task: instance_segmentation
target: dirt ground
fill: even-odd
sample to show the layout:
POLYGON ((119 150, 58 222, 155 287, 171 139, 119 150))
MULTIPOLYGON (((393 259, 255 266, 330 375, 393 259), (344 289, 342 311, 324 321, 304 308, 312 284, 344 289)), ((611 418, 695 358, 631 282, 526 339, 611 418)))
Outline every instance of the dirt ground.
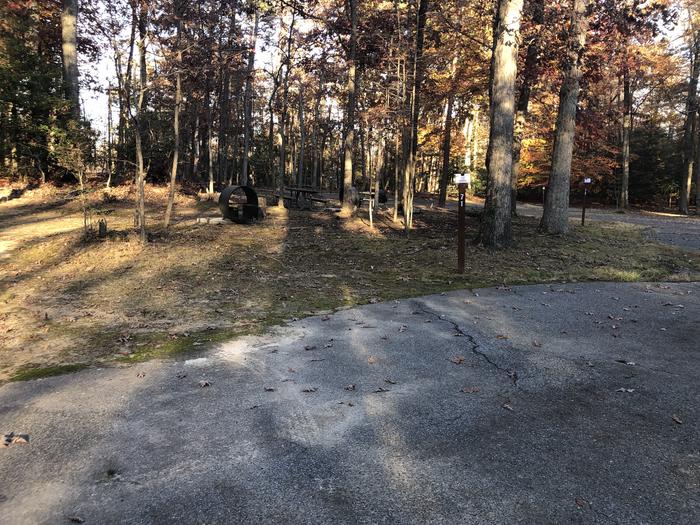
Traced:
MULTIPOLYGON (((0 381, 41 377, 89 366, 110 366, 201 349, 237 335, 260 332, 274 323, 338 308, 385 300, 480 286, 567 281, 602 280, 609 281, 700 280, 700 255, 647 240, 641 226, 600 223, 574 228, 566 238, 539 235, 534 218, 517 218, 513 229, 518 243, 513 249, 495 253, 474 245, 467 248, 467 273, 463 276, 456 275, 456 217, 453 211, 427 210, 415 217, 416 229, 407 240, 400 224, 392 223, 389 213, 381 212, 371 230, 365 212, 350 220, 339 220, 333 212, 318 209, 312 212, 270 209, 267 219, 255 225, 197 224, 196 217, 218 215, 214 202, 198 196, 177 195, 175 223, 168 232, 161 227, 166 195, 165 188, 147 187, 149 242, 142 246, 133 231, 134 190, 130 187, 91 191, 88 200, 92 223, 105 218, 110 232, 106 240, 84 235, 82 203, 74 191, 47 186, 0 205, 0 381)), ((469 236, 476 235, 477 218, 468 219, 469 236)))

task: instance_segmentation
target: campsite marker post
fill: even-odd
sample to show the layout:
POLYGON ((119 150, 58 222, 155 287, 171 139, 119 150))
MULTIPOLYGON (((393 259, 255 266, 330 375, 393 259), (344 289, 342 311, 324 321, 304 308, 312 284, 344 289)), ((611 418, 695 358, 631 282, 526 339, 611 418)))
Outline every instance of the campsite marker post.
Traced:
POLYGON ((582 226, 585 226, 585 220, 586 210, 587 198, 586 200, 587 194, 587 190, 592 181, 591 178, 584 178, 583 185, 584 191, 583 195, 582 216, 581 222, 582 226))
POLYGON ((470 174, 455 174, 454 181, 458 186, 458 240, 458 259, 457 270, 459 274, 463 274, 465 270, 465 246, 466 242, 465 238, 466 216, 466 193, 468 185, 470 182, 470 174))

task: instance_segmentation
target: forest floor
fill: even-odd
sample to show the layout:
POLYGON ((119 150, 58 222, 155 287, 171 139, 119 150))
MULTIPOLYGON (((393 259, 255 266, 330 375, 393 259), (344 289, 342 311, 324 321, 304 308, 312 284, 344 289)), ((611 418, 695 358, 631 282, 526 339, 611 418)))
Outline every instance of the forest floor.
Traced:
MULTIPOLYGON (((110 233, 106 239, 85 238, 81 202, 68 190, 45 188, 28 192, 20 198, 0 204, 0 382, 42 377, 95 365, 116 365, 200 350, 238 335, 258 333, 283 321, 356 305, 475 287, 536 283, 598 281, 700 281, 700 254, 657 243, 647 237, 642 225, 597 222, 574 228, 567 237, 555 237, 538 234, 536 218, 520 217, 514 223, 515 248, 495 253, 478 246, 468 246, 466 275, 457 276, 455 247, 456 217, 453 211, 425 210, 415 217, 416 229, 407 240, 400 224, 393 224, 389 214, 380 212, 372 230, 364 213, 351 220, 339 220, 333 213, 319 210, 310 212, 270 209, 266 220, 256 225, 197 224, 196 217, 218 215, 214 202, 185 195, 177 196, 175 225, 167 232, 160 226, 167 194, 163 188, 147 188, 147 222, 151 231, 149 244, 142 246, 133 232, 133 188, 123 186, 108 193, 95 190, 88 198, 93 222, 105 217, 110 233)), ((478 226, 476 218, 468 218, 468 235, 475 236, 478 226)))

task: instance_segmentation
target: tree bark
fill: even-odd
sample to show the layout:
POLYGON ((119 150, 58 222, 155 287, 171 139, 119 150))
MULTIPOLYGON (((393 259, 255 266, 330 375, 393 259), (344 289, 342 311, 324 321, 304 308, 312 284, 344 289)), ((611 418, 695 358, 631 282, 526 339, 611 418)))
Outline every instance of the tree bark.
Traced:
POLYGON ((411 117, 408 150, 404 172, 404 192, 403 196, 404 218, 404 228, 407 234, 412 229, 413 221, 413 205, 414 183, 416 172, 416 158, 418 146, 418 123, 420 112, 420 97, 424 74, 423 54, 424 42, 424 35, 429 1, 425 0, 420 0, 417 13, 416 32, 413 57, 413 80, 411 102, 411 117))
POLYGON ((244 139, 240 185, 248 185, 248 180, 250 145, 252 133, 252 113, 253 91, 253 80, 255 64, 255 52, 259 23, 259 13, 256 7, 254 15, 254 27, 248 52, 248 60, 246 72, 245 90, 244 97, 244 139))
POLYGON ((589 21, 587 12, 590 0, 573 0, 573 8, 571 12, 571 23, 569 31, 567 57, 563 82, 560 91, 559 104, 552 159, 552 167, 546 194, 543 214, 540 225, 542 231, 552 234, 562 234, 568 231, 569 224, 568 215, 571 169, 575 135, 577 107, 580 88, 580 80, 582 73, 582 61, 589 21))
POLYGON ((305 148, 306 136, 304 114, 304 89, 302 85, 300 85, 299 90, 298 110, 299 116, 299 131, 300 139, 298 160, 297 179, 297 184, 300 188, 304 183, 304 164, 305 148))
POLYGON ((285 60, 285 69, 283 81, 283 92, 282 109, 279 120, 279 135, 280 139, 279 154, 279 168, 277 185, 277 189, 280 196, 278 203, 279 206, 284 206, 284 201, 282 197, 284 189, 286 170, 286 127, 288 116, 289 88, 289 78, 291 70, 291 56, 294 26, 296 21, 295 12, 292 10, 291 20, 287 38, 285 60))
POLYGON ((681 183, 679 205, 679 211, 683 214, 689 214, 689 201, 694 165, 693 136, 695 125, 695 116, 698 110, 697 94, 700 71, 700 29, 693 36, 694 40, 691 49, 691 66, 686 103, 686 118, 684 130, 683 145, 683 170, 681 179, 681 183))
POLYGON ((355 136, 355 117, 357 86, 357 41, 358 25, 357 0, 348 0, 349 16, 351 25, 350 46, 348 58, 348 76, 346 86, 346 93, 347 101, 345 115, 346 120, 345 125, 343 182, 342 187, 342 211, 344 215, 352 215, 355 210, 355 204, 352 199, 351 188, 353 184, 353 160, 355 136))
POLYGON ((493 50, 490 79, 490 122, 489 152, 487 161, 488 175, 486 198, 480 233, 480 240, 486 247, 501 248, 511 243, 511 182, 513 155, 513 139, 515 108, 515 87, 519 33, 523 4, 523 0, 499 0, 496 13, 493 50))
MULTIPOLYGON (((139 38, 139 76, 140 86, 147 86, 148 78, 146 52, 146 42, 148 23, 148 0, 140 0, 140 5, 138 26, 139 38)), ((143 97, 142 106, 147 104, 147 92, 143 88, 143 97)))
POLYGON ((630 164, 630 138, 632 121, 631 108, 632 102, 628 63, 625 63, 623 67, 623 115, 622 138, 622 175, 620 195, 620 207, 626 210, 629 206, 629 186, 630 164))
POLYGON ((70 113, 73 119, 80 120, 79 77, 77 50, 77 29, 79 6, 78 0, 63 0, 61 15, 62 61, 65 98, 70 103, 70 113))
POLYGON ((179 157, 180 142, 179 119, 182 98, 181 79, 182 51, 180 47, 181 31, 181 22, 178 17, 176 32, 177 30, 176 43, 177 48, 176 69, 176 81, 175 102, 173 122, 173 155, 170 180, 167 206, 164 219, 164 225, 167 229, 170 224, 171 216, 174 203, 174 199, 179 157))

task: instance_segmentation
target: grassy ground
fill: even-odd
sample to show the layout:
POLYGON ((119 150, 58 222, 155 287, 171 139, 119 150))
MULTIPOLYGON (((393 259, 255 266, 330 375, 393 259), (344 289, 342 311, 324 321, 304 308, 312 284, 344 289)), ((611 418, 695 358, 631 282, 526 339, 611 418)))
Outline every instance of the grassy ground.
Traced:
MULTIPOLYGON (((497 254, 476 246, 467 247, 467 274, 456 276, 456 218, 453 212, 428 211, 416 216, 416 229, 407 240, 400 227, 382 214, 371 231, 365 217, 341 221, 331 212, 272 211, 264 222, 253 226, 197 224, 194 219, 201 215, 216 215, 213 203, 184 196, 177 197, 177 222, 168 233, 157 227, 164 208, 165 191, 155 187, 148 190, 148 221, 153 227, 151 242, 142 247, 130 230, 133 223, 132 193, 122 187, 106 199, 99 191, 90 197, 94 220, 106 217, 111 233, 107 240, 85 240, 82 234, 82 215, 79 202, 63 192, 43 190, 0 205, 0 381, 48 376, 97 364, 112 365, 199 350, 236 335, 257 332, 284 320, 352 305, 450 290, 492 285, 594 280, 619 281, 700 280, 700 256, 648 241, 641 230, 629 225, 592 223, 585 228, 575 227, 566 238, 538 235, 535 220, 517 218, 514 227, 517 247, 497 254)), ((472 236, 477 231, 477 219, 469 218, 468 227, 472 236)))

